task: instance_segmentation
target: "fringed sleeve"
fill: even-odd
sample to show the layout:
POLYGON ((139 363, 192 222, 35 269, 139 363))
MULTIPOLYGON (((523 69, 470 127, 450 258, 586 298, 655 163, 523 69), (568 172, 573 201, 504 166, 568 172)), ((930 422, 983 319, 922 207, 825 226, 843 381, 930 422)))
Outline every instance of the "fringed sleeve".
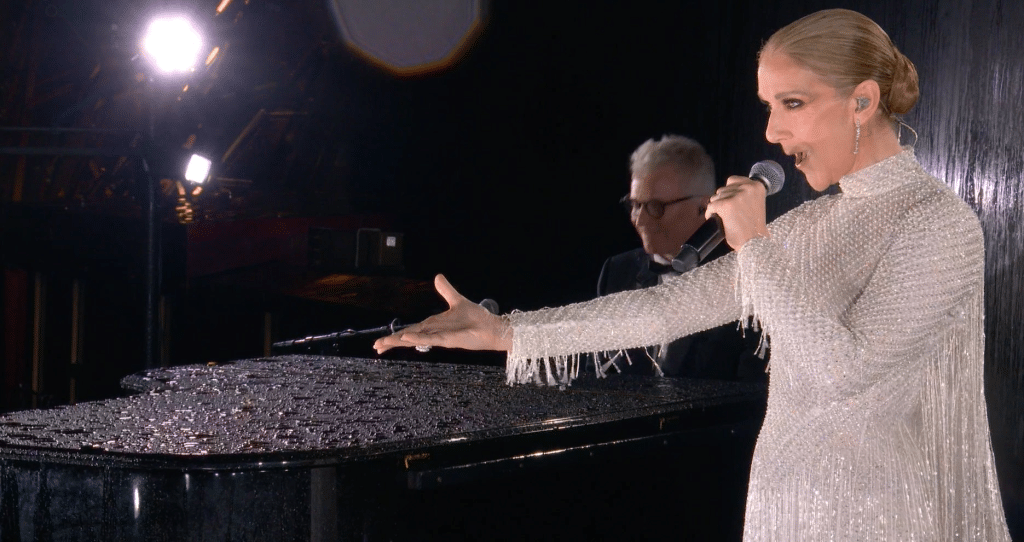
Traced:
POLYGON ((513 347, 507 359, 507 379, 510 384, 532 382, 553 385, 567 385, 578 375, 579 354, 616 351, 659 344, 739 319, 740 312, 735 287, 735 257, 730 254, 652 288, 621 292, 581 303, 529 312, 513 312, 509 317, 513 332, 513 347))

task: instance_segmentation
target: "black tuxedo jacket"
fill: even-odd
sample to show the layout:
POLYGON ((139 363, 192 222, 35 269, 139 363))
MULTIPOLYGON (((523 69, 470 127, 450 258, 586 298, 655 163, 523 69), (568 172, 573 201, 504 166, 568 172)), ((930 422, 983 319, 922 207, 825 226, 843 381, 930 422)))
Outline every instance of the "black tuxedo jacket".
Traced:
MULTIPOLYGON (((767 356, 763 360, 755 355, 760 334, 749 329, 744 332, 740 330, 737 323, 733 322, 716 328, 678 339, 663 347, 660 353, 654 348, 628 350, 629 362, 622 353, 611 358, 620 371, 627 374, 657 374, 650 357, 655 357, 666 376, 716 379, 740 381, 766 381, 765 369, 767 356)), ((640 248, 610 257, 603 263, 596 292, 599 296, 621 291, 650 287, 659 284, 659 274, 676 272, 655 262, 640 248)), ((708 259, 713 259, 729 251, 728 246, 723 243, 708 259)))

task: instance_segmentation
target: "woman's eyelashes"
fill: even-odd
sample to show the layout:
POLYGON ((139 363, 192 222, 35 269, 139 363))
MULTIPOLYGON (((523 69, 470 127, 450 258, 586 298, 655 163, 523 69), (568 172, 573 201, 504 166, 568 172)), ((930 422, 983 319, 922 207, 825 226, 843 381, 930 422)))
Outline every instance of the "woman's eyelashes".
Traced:
MULTIPOLYGON (((799 99, 785 99, 780 102, 785 110, 794 110, 799 108, 804 105, 804 101, 799 99)), ((772 104, 763 101, 766 113, 770 115, 772 112, 772 104)))

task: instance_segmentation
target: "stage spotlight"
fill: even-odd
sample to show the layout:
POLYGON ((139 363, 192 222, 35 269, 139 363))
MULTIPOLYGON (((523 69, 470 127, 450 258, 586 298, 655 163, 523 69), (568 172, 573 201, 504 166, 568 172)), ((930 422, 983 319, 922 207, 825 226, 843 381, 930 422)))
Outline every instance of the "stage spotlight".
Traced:
POLYGON ((150 25, 144 38, 143 47, 146 54, 161 72, 182 72, 191 71, 197 63, 202 45, 202 40, 200 35, 186 17, 164 17, 155 19, 150 25))
POLYGON ((212 162, 211 160, 197 154, 193 154, 190 159, 185 174, 185 179, 192 182, 201 184, 207 179, 210 173, 212 162))

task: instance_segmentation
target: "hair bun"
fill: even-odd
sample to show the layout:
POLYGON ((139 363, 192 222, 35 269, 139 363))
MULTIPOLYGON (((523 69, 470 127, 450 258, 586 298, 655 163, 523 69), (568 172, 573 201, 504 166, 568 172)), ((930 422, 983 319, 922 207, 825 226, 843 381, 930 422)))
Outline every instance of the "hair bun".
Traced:
POLYGON ((914 65, 905 55, 894 48, 895 57, 895 63, 892 80, 892 84, 887 101, 889 112, 893 115, 903 115, 910 111, 916 103, 919 97, 919 88, 917 71, 914 65))
POLYGON ((823 78, 836 89, 851 89, 868 80, 874 80, 879 86, 879 110, 892 122, 912 109, 919 97, 918 75, 913 63, 899 51, 885 31, 869 18, 854 11, 839 8, 818 11, 787 25, 773 34, 761 48, 759 59, 769 52, 779 52, 786 55, 796 63, 823 78))

